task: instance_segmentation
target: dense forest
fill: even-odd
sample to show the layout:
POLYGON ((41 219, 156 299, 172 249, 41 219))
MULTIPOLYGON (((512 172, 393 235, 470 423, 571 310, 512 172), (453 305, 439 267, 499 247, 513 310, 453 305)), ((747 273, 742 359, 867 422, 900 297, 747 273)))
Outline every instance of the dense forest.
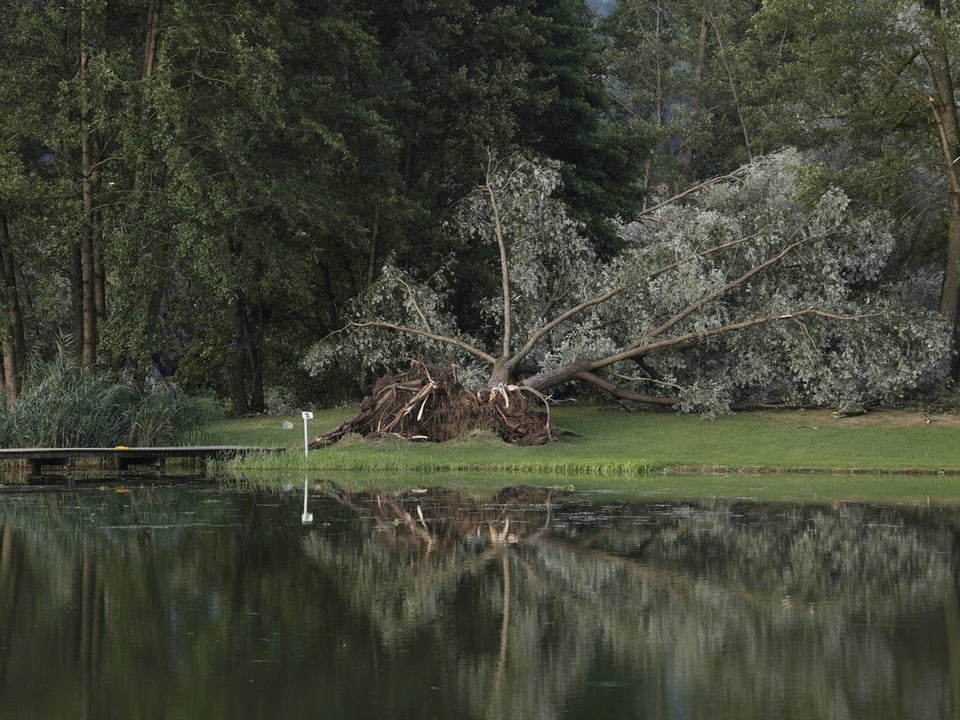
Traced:
POLYGON ((960 7, 949 0, 767 0, 621 0, 597 13, 582 0, 328 0, 238 0, 197 3, 174 0, 33 0, 0 5, 0 249, 3 382, 8 405, 18 398, 27 368, 68 349, 84 367, 110 367, 140 382, 166 377, 190 394, 216 394, 239 415, 285 404, 322 404, 354 397, 373 377, 419 359, 489 366, 478 382, 523 382, 543 393, 575 381, 629 400, 710 412, 753 402, 859 403, 900 398, 952 380, 960 303, 960 132, 955 91, 960 7))

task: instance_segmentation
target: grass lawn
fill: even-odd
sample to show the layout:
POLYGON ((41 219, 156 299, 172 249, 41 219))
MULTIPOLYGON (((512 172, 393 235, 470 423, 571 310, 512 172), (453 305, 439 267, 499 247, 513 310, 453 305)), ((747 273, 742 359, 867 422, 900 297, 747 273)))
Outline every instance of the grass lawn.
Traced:
MULTIPOLYGON (((555 409, 554 422, 561 432, 558 443, 547 447, 517 448, 487 434, 445 443, 412 443, 392 439, 373 441, 348 439, 304 456, 302 417, 260 417, 221 421, 208 429, 209 442, 287 448, 285 453, 256 456, 225 466, 225 471, 253 484, 268 486, 311 478, 385 491, 440 486, 486 496, 509 484, 534 484, 614 497, 663 501, 714 498, 812 502, 959 503, 960 492, 960 417, 879 410, 862 417, 834 419, 828 411, 768 411, 743 413, 710 420, 671 413, 634 413, 591 406, 565 405, 555 409), (293 429, 281 428, 285 419, 293 429)), ((349 409, 316 411, 308 427, 310 437, 332 428, 355 413, 349 409)))
MULTIPOLYGON (((563 405, 554 411, 554 423, 561 431, 559 442, 551 446, 524 448, 507 445, 492 436, 478 436, 445 443, 413 443, 397 440, 364 441, 349 439, 303 456, 303 420, 298 416, 284 417, 270 416, 221 421, 208 429, 208 437, 214 443, 283 447, 289 451, 278 456, 250 458, 245 467, 373 472, 479 472, 510 475, 519 474, 624 477, 669 473, 715 473, 960 474, 960 419, 952 415, 929 416, 882 409, 863 416, 835 420, 828 411, 763 411, 744 413, 709 420, 671 413, 634 413, 591 406, 563 405), (281 428, 284 420, 294 425, 292 429, 281 428)), ((316 411, 308 429, 311 438, 353 415, 352 409, 316 411)))

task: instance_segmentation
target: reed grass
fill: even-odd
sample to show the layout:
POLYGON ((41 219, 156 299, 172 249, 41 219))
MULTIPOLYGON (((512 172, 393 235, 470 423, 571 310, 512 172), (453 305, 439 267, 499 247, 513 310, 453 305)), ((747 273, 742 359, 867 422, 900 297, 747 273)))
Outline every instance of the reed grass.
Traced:
POLYGON ((81 365, 67 347, 62 347, 56 358, 48 362, 32 364, 25 375, 22 392, 12 407, 0 407, 0 444, 6 447, 111 447, 119 445, 139 446, 184 444, 198 437, 203 428, 223 413, 213 403, 187 397, 176 385, 159 381, 138 383, 103 368, 90 369, 81 365))

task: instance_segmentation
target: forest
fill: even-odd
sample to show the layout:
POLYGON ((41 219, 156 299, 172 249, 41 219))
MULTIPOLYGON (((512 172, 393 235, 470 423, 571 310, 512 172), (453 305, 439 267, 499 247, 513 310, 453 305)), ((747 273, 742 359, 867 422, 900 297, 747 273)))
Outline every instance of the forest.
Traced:
POLYGON ((960 50, 960 4, 951 0, 693 0, 619 0, 598 13, 581 0, 211 0, 32 0, 0 5, 0 346, 5 402, 15 406, 35 368, 68 353, 83 368, 107 368, 134 383, 169 382, 188 395, 219 397, 235 415, 356 400, 380 376, 409 369, 411 360, 456 369, 464 384, 480 388, 524 387, 528 393, 596 392, 625 402, 711 413, 759 405, 810 404, 850 409, 942 392, 956 379, 960 312, 960 127, 955 86, 960 50))

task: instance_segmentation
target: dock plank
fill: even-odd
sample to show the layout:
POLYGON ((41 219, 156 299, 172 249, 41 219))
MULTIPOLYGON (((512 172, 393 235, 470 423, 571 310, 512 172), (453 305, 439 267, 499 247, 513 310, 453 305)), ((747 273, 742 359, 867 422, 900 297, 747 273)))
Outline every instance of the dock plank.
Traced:
POLYGON ((81 447, 61 448, 0 448, 0 462, 28 462, 33 474, 41 473, 43 467, 71 467, 81 460, 98 460, 108 464, 119 472, 134 466, 149 466, 162 471, 168 459, 191 459, 199 461, 205 467, 208 460, 219 460, 256 453, 270 453, 283 452, 284 448, 229 445, 200 445, 196 446, 81 447))

